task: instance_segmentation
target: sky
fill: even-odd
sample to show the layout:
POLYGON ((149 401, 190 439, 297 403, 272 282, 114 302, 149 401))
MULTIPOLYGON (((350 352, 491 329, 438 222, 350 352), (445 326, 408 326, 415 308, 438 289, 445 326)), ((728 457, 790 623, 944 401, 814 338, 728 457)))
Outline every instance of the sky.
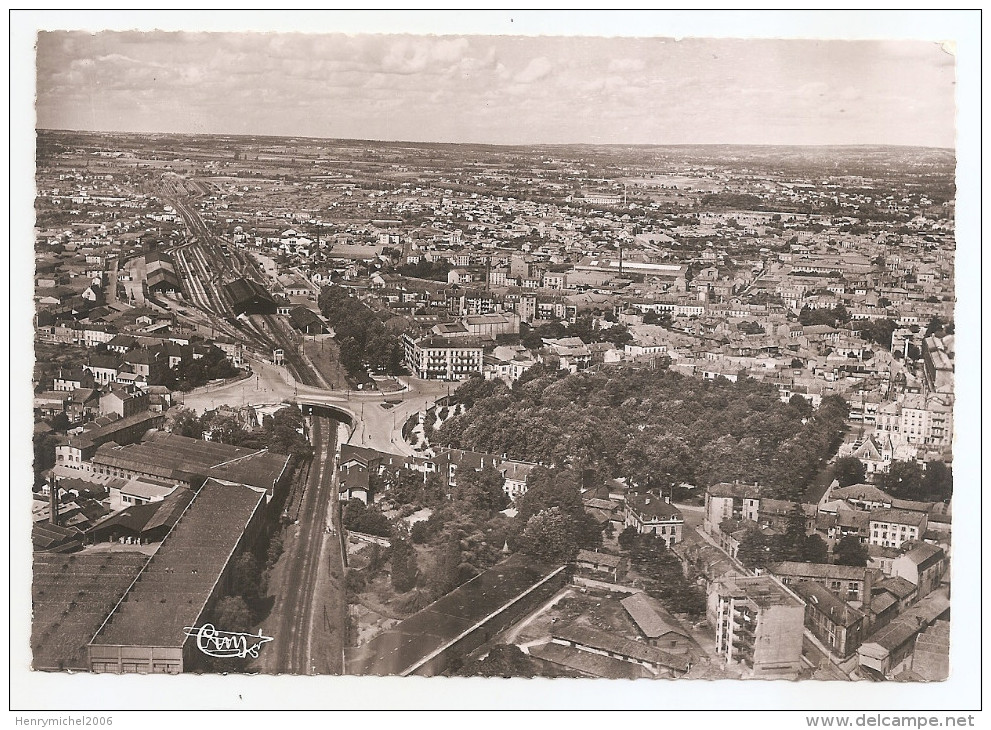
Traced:
POLYGON ((892 144, 954 148, 954 56, 932 41, 851 41, 624 38, 271 33, 111 32, 48 31, 39 33, 37 45, 37 127, 113 131, 251 134, 442 142, 513 144, 553 143, 666 144, 892 144))

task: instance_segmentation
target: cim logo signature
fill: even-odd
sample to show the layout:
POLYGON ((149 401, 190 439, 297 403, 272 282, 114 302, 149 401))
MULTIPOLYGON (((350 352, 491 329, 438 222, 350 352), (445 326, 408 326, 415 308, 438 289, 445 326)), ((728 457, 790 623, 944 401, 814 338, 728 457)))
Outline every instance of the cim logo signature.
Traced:
POLYGON ((208 656, 220 658, 257 658, 262 645, 275 639, 263 635, 260 630, 257 635, 249 633, 237 632, 229 632, 218 630, 211 624, 207 623, 199 627, 184 627, 185 637, 195 637, 197 647, 200 651, 208 656))

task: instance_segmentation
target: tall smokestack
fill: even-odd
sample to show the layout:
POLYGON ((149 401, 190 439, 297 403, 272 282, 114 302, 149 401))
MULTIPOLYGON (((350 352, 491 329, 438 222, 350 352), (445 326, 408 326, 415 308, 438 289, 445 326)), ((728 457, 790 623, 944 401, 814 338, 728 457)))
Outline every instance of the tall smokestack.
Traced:
POLYGON ((619 274, 622 275, 623 271, 623 248, 621 240, 618 245, 619 251, 619 274))
POLYGON ((50 522, 54 525, 59 525, 59 510, 58 483, 54 476, 50 476, 49 481, 50 517, 50 522))

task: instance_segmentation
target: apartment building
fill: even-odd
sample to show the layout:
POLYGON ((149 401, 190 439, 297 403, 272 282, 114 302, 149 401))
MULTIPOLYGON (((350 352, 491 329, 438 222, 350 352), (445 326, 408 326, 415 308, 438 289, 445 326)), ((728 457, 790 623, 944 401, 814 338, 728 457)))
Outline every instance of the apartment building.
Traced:
POLYGON ((870 513, 869 526, 869 544, 898 549, 906 542, 918 540, 925 533, 928 521, 926 513, 906 510, 881 508, 874 510, 870 513))
POLYGON ((424 379, 445 380, 465 380, 473 373, 483 373, 483 349, 453 340, 437 337, 428 337, 415 339, 405 333, 402 338, 406 364, 416 377, 424 379))
POLYGON ((706 491, 705 504, 704 529, 711 534, 724 520, 749 520, 756 523, 759 519, 760 489, 756 484, 745 484, 737 482, 731 483, 725 482, 710 486, 706 491))
POLYGON ((716 630, 716 651, 727 663, 740 665, 751 678, 797 678, 800 670, 804 630, 805 604, 799 597, 771 575, 723 578, 713 583, 709 592, 709 607, 716 630))

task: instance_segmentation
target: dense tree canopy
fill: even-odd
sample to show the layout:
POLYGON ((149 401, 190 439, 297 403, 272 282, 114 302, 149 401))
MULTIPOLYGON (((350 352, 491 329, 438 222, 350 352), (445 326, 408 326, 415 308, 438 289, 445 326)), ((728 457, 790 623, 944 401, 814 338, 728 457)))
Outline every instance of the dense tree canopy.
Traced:
POLYGON ((165 384, 181 391, 188 391, 206 384, 211 380, 218 379, 232 378, 240 372, 230 361, 221 349, 215 346, 211 346, 201 358, 185 358, 175 367, 166 373, 165 384))
POLYGON ((208 433, 210 440, 230 445, 256 449, 267 448, 273 453, 288 455, 307 456, 312 453, 311 445, 303 434, 303 417, 297 406, 286 406, 272 415, 264 417, 262 428, 248 429, 235 414, 209 411, 199 416, 192 410, 181 408, 170 413, 172 433, 191 438, 201 438, 208 433))
MULTIPOLYGON (((780 401, 776 388, 749 379, 704 381, 665 370, 647 370, 627 366, 570 375, 547 371, 517 382, 512 390, 475 379, 466 383, 465 401, 472 403, 466 412, 446 421, 433 436, 437 443, 492 453, 499 453, 577 471, 592 468, 609 476, 626 476, 638 483, 663 487, 682 482, 703 486, 736 479, 767 484, 771 496, 798 497, 839 447, 848 409, 841 397, 828 396, 804 424, 801 410, 780 401)), ((463 397, 460 388, 453 398, 463 397)))
POLYGON ((253 614, 241 596, 228 596, 220 599, 214 610, 215 624, 221 630, 231 632, 243 632, 250 631, 254 621, 253 614))
POLYGON ((571 527, 569 515, 559 507, 553 507, 534 514, 527 521, 520 538, 520 548, 522 552, 544 562, 553 563, 563 563, 573 560, 577 554, 579 547, 575 532, 571 527))
POLYGON ((472 469, 460 469, 457 473, 457 484, 454 490, 453 499, 472 505, 475 509, 489 513, 497 512, 509 505, 509 499, 503 489, 504 480, 498 471, 490 464, 486 463, 480 472, 472 469))
POLYGON ((171 413, 171 429, 174 434, 190 438, 198 439, 202 437, 203 433, 203 422, 197 415, 195 411, 189 409, 181 408, 171 413))
POLYGON ((424 279, 429 279, 446 282, 450 271, 452 267, 449 261, 444 260, 433 261, 422 259, 414 264, 405 264, 396 268, 396 272, 404 277, 410 277, 424 279))
POLYGON ((838 458, 833 467, 833 472, 834 476, 838 481, 840 487, 846 487, 851 485, 864 483, 866 476, 866 467, 860 460, 852 456, 838 458))
POLYGON ((365 368, 395 374, 401 372, 402 348, 398 337, 387 329, 381 319, 365 304, 342 287, 331 285, 323 288, 317 301, 321 312, 333 328, 340 351, 340 361, 351 374, 364 372, 365 368))
POLYGON ((403 593, 407 592, 415 586, 418 574, 416 553, 411 543, 403 538, 397 537, 392 540, 389 552, 391 567, 391 582, 396 591, 403 593))
POLYGON ((299 408, 295 406, 285 406, 271 416, 263 419, 263 426, 266 432, 269 450, 274 453, 303 456, 308 456, 312 451, 310 444, 303 434, 303 417, 299 408))
POLYGON ((43 480, 43 473, 53 467, 56 462, 56 455, 55 451, 56 447, 62 440, 58 435, 51 433, 36 433, 33 437, 34 463, 35 484, 41 484, 43 480))
POLYGON ((858 537, 854 535, 846 535, 837 542, 834 548, 834 559, 836 564, 860 567, 866 566, 868 562, 869 556, 866 545, 862 544, 858 537))
POLYGON ((652 532, 635 536, 630 553, 630 560, 633 567, 642 578, 646 579, 646 589, 648 594, 662 601, 668 609, 674 612, 698 615, 705 612, 705 596, 699 587, 689 582, 685 577, 680 560, 666 545, 665 541, 652 532))
POLYGON ((898 461, 892 461, 889 471, 875 475, 875 485, 895 498, 925 501, 945 501, 951 499, 953 486, 952 469, 942 462, 935 461, 927 463, 924 467, 916 462, 898 461))
POLYGON ((351 499, 346 503, 342 515, 342 520, 346 529, 384 537, 388 537, 393 533, 393 528, 389 520, 377 507, 368 505, 358 499, 351 499))
POLYGON ((609 342, 615 345, 620 346, 632 341, 632 335, 624 325, 613 325, 609 327, 596 327, 596 320, 590 315, 586 314, 576 318, 574 323, 559 321, 550 322, 531 329, 526 327, 521 332, 521 341, 524 346, 533 350, 541 349, 544 339, 556 339, 570 337, 579 337, 587 344, 602 342, 609 342))
POLYGON ((863 339, 890 350, 892 334, 897 326, 895 321, 890 319, 876 319, 874 320, 865 320, 858 322, 856 326, 859 330, 863 339))
POLYGON ((799 321, 803 326, 818 325, 827 325, 835 327, 838 324, 843 323, 849 320, 849 315, 843 304, 838 304, 832 308, 822 308, 812 309, 807 306, 803 307, 799 315, 799 321))
POLYGON ((767 537, 763 534, 756 524, 751 524, 744 535, 740 540, 737 555, 738 560, 746 567, 750 569, 759 568, 765 568, 775 561, 770 548, 767 537))

